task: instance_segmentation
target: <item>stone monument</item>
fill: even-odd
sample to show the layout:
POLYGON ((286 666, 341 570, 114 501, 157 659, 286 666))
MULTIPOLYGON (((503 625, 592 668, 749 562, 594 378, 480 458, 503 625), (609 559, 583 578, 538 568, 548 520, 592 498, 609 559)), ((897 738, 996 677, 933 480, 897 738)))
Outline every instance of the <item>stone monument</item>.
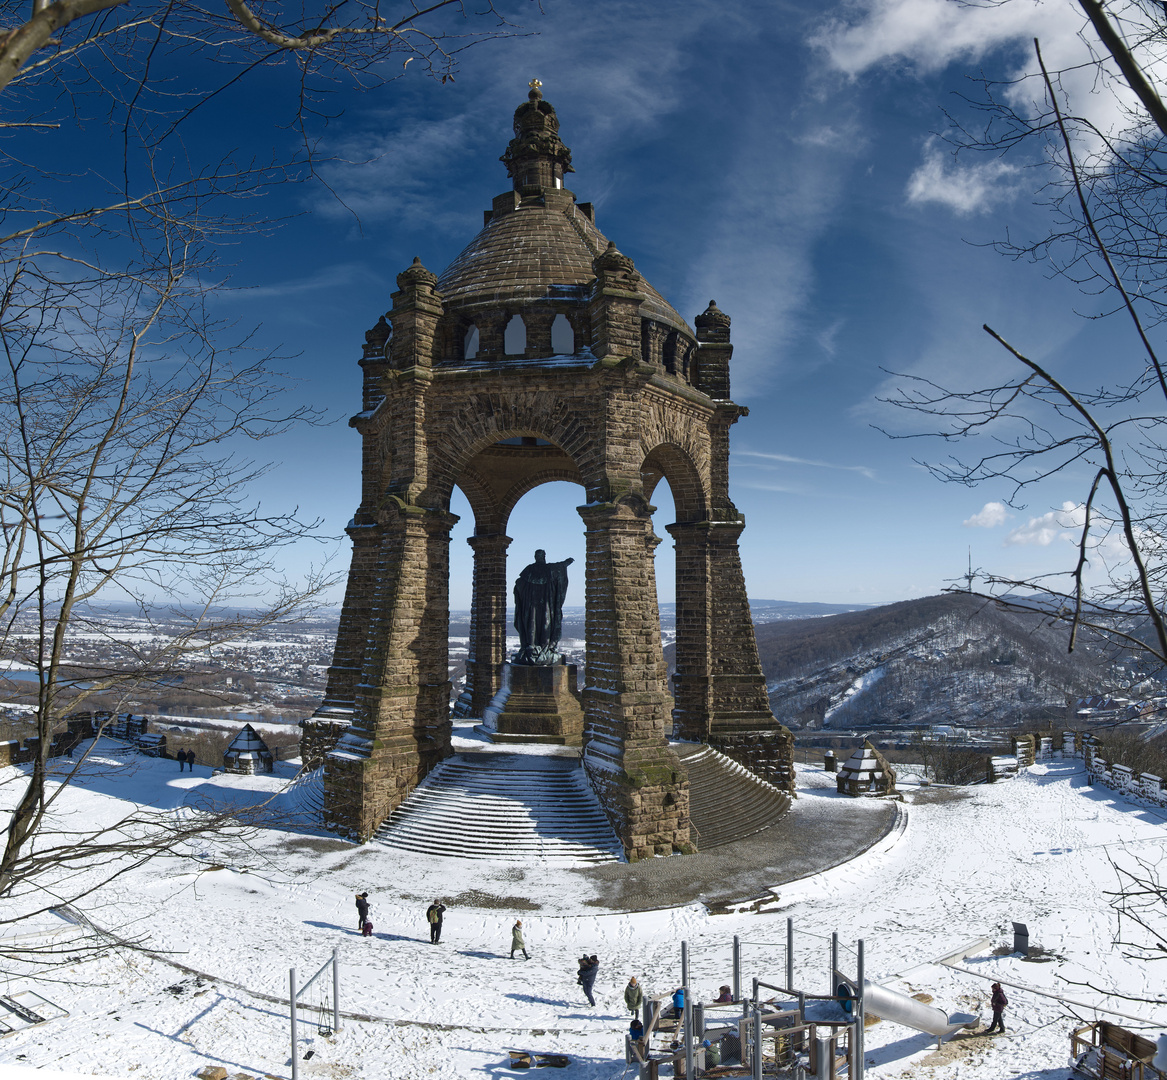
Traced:
POLYGON ((520 636, 520 649, 504 668, 501 687, 485 711, 482 729, 494 742, 545 742, 563 745, 582 745, 584 715, 579 701, 577 665, 566 664, 558 650, 562 623, 562 610, 567 588, 567 567, 574 559, 547 564, 544 550, 535 551, 535 561, 523 569, 514 585, 514 626, 520 636))
POLYGON ((352 563, 326 695, 316 718, 349 724, 325 765, 325 824, 345 835, 365 841, 437 763, 451 753, 448 591, 451 493, 458 486, 473 510, 474 575, 466 691, 455 707, 460 715, 481 717, 501 687, 505 665, 508 520, 518 500, 540 484, 566 480, 582 487, 579 510, 586 542, 582 766, 629 858, 692 851, 687 772, 668 741, 675 734, 727 750, 761 732, 787 746, 790 737, 771 714, 754 636, 737 543, 745 524, 729 495, 729 429, 747 411, 730 399, 730 318, 713 302, 689 325, 596 225, 595 210, 564 187, 573 165, 554 110, 535 81, 513 118, 514 135, 502 157, 511 185, 494 199, 479 233, 438 278, 417 259, 398 276, 391 310, 364 335, 362 406, 350 422, 363 439, 361 502, 346 530, 353 541, 352 563), (676 546, 676 670, 670 694, 662 649, 654 563, 653 490, 667 478, 677 515, 666 527, 676 546))

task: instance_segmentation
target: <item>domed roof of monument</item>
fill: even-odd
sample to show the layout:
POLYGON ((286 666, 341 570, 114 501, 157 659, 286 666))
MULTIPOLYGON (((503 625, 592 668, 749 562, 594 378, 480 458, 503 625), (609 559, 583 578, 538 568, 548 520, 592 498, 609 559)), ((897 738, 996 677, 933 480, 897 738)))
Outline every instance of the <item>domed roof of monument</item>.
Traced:
MULTIPOLYGON (((586 298, 586 288, 596 279, 592 262, 606 250, 610 240, 591 222, 590 207, 577 206, 574 195, 562 188, 562 173, 572 170, 569 151, 558 138, 558 118, 534 85, 528 100, 515 111, 515 136, 502 159, 514 180, 514 191, 497 198, 486 226, 440 275, 437 287, 447 307, 495 306, 510 301, 526 302, 547 298, 586 298)), ((637 290, 645 294, 642 313, 693 336, 683 317, 641 276, 637 290)))

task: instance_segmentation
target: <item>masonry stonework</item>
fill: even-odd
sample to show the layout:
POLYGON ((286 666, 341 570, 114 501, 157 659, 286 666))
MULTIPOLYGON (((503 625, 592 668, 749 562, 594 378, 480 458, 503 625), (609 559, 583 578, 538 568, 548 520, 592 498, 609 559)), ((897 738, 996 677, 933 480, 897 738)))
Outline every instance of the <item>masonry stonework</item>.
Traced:
POLYGON ((729 427, 748 412, 729 398, 730 318, 712 302, 691 328, 595 225, 593 208, 562 186, 573 165, 554 110, 535 86, 514 115, 514 136, 503 157, 513 188, 495 199, 482 231, 438 278, 417 261, 398 276, 392 309, 365 335, 362 410, 349 422, 363 436, 362 502, 349 525, 353 560, 328 688, 317 718, 349 725, 325 762, 326 822, 338 832, 364 841, 450 750, 451 721, 447 642, 450 498, 458 486, 474 513, 474 578, 466 690, 455 704, 455 715, 479 717, 500 687, 506 641, 508 519, 519 498, 541 484, 565 479, 584 488, 580 512, 586 540, 586 667, 583 691, 583 765, 629 858, 691 851, 687 773, 668 740, 766 740, 767 746, 789 747, 789 735, 769 712, 737 546, 745 522, 728 495, 729 427), (666 682, 655 577, 652 492, 663 478, 672 490, 678 519, 667 527, 677 546, 677 671, 672 694, 666 682), (507 326, 517 318, 526 332, 522 352, 506 355, 507 326), (552 348, 562 317, 569 330, 570 350, 552 348))

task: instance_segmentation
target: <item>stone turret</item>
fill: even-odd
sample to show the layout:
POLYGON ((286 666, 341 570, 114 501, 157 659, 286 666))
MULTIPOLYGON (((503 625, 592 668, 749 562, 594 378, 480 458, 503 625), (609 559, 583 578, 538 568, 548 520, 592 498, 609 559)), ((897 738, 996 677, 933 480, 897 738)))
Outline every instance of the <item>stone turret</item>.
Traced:
POLYGON ((516 109, 513 122, 514 136, 500 160, 505 164, 515 191, 525 195, 536 195, 547 189, 556 190, 563 189, 564 174, 574 171, 571 162, 571 151, 559 137, 559 120, 553 107, 543 99, 539 80, 535 79, 530 84, 529 100, 516 109))

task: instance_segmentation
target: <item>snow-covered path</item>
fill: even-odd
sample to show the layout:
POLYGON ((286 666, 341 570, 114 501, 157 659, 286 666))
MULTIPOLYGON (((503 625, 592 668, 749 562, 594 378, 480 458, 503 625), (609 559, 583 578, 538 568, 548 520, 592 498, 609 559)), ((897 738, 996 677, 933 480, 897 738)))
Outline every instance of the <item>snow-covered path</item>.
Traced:
MULTIPOLYGON (((780 912, 711 917, 699 906, 631 914, 598 912, 576 871, 532 868, 468 868, 464 863, 406 859, 377 844, 358 849, 323 837, 266 832, 250 850, 215 852, 200 873, 177 861, 147 867, 115 886, 121 918, 161 956, 276 1000, 284 994, 291 964, 306 978, 338 947, 342 964, 342 1008, 399 1023, 348 1021, 339 1037, 323 1041, 306 1025, 303 1047, 317 1050, 300 1075, 397 1078, 497 1076, 511 1046, 569 1053, 574 1062, 564 1077, 608 1080, 622 1075, 623 985, 635 973, 651 992, 670 991, 679 981, 679 940, 690 941, 695 991, 706 1000, 729 978, 732 936, 742 936, 746 980, 781 981, 787 915, 795 920, 797 981, 812 993, 826 990, 829 933, 839 931, 846 968, 855 938, 865 939, 868 976, 932 995, 941 1009, 982 1011, 990 976, 1156 1020, 1154 1006, 1107 1000, 1087 986, 1163 996, 1163 975, 1114 951, 1115 919, 1104 894, 1117 883, 1110 860, 1161 859, 1167 847, 1165 816, 1102 788, 1090 789, 1077 762, 1033 768, 1015 781, 966 789, 922 789, 909 796, 906 830, 856 860, 782 889, 780 912), (991 953, 1010 940, 1009 920, 1028 923, 1032 941, 1054 956, 1041 963, 991 953), (601 956, 596 1010, 590 1009, 575 984, 576 959, 583 951, 601 956), (441 945, 430 945, 423 910, 436 895, 450 904, 441 945), (374 938, 357 935, 353 893, 368 888, 373 902, 374 938), (992 942, 956 970, 930 962, 981 936, 992 942), (508 960, 510 925, 522 917, 531 960, 508 960)), ((0 1061, 169 1080, 218 1062, 254 1075, 288 1076, 287 1017, 279 1005, 230 986, 206 983, 148 956, 111 955, 69 973, 70 983, 41 990, 71 1010, 70 1018, 0 1040, 0 1061)), ((1014 988, 1007 1017, 1008 1038, 950 1043, 927 1074, 936 1078, 1065 1077, 1071 1014, 1054 1000, 1014 988)), ((893 1077, 918 1068, 935 1047, 928 1037, 884 1021, 866 1033, 872 1077, 893 1077)), ((127 777, 127 793, 161 802, 152 785, 173 789, 178 778, 152 762, 127 777)), ((112 795, 79 791, 69 796, 79 812, 100 813, 112 795)), ((10 993, 33 983, 10 979, 10 993)), ((324 1003, 314 988, 308 1004, 324 1003)))

